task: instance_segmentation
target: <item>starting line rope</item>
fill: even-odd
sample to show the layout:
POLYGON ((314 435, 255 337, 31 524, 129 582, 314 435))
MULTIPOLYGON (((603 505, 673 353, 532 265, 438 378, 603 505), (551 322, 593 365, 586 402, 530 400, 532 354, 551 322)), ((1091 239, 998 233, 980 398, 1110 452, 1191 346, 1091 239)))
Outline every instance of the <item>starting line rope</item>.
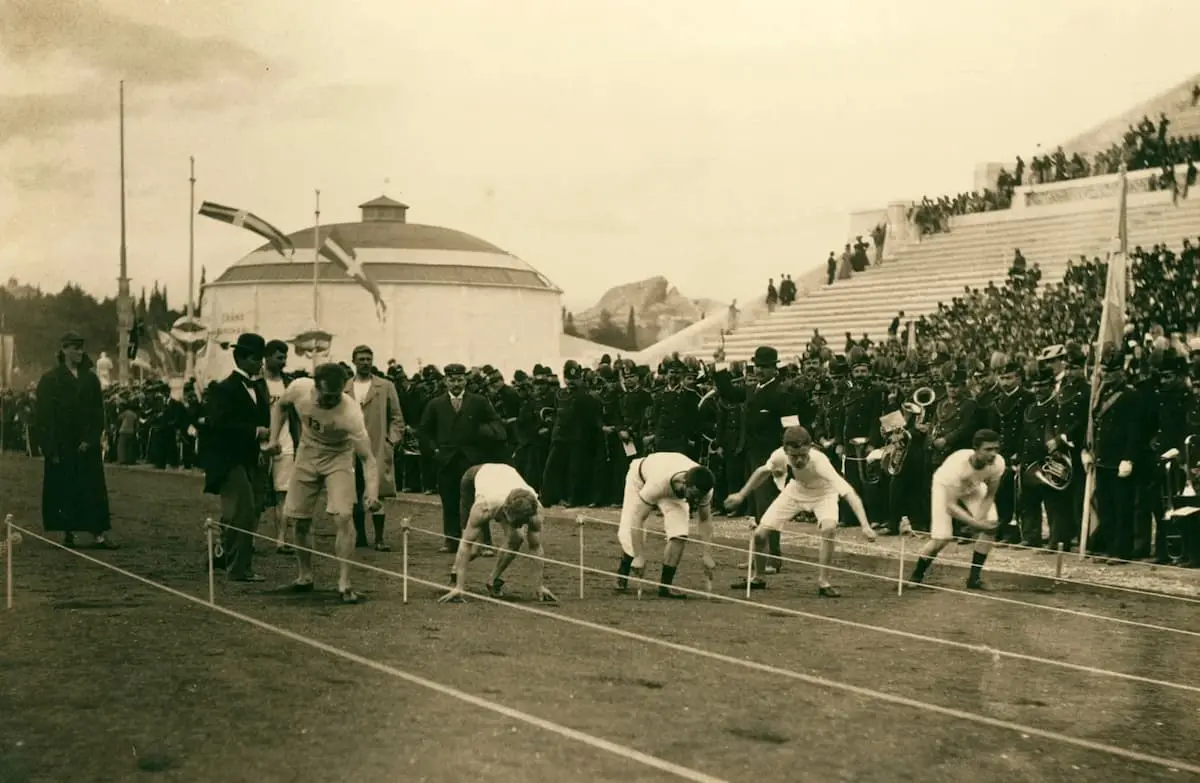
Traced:
MULTIPOLYGON (((597 631, 825 688, 1004 730, 1045 739, 1125 759, 1200 775, 1200 765, 1098 742, 867 688, 645 635, 475 593, 471 598, 597 631)), ((9 531, 15 530, 142 583, 309 646, 458 699, 686 779, 703 783, 727 783, 720 779, 542 719, 389 666, 217 605, 212 593, 209 602, 72 549, 11 523, 6 520, 9 531)), ((446 589, 446 585, 413 576, 396 572, 344 559, 313 549, 303 548, 312 554, 438 589, 446 589)), ((1067 667, 1193 691, 1200 689, 1076 665, 1067 667)), ((441 538, 443 534, 412 527, 406 518, 401 525, 404 538, 412 530, 441 538)), ((777 610, 782 608, 720 596, 733 602, 777 610)), ((1007 653, 1027 660, 1064 665, 1060 662, 1007 653)), ((980 652, 980 646, 936 640, 980 652)), ((790 610, 798 615, 821 619, 836 619, 790 610)), ((571 568, 575 565, 545 558, 536 558, 571 568)), ((209 520, 207 528, 231 526, 209 520)), ((912 638, 931 640, 936 639, 896 631, 912 638)), ((255 538, 275 540, 262 534, 250 533, 255 538)), ((842 624, 857 626, 862 624, 838 620, 842 624)), ((8 550, 8 563, 11 570, 11 546, 8 550)), ((630 582, 652 582, 631 577, 630 582)), ((585 570, 616 576, 598 569, 585 570)), ((1002 653, 992 650, 996 658, 1002 653)), ((407 540, 403 549, 407 556, 407 540)), ((212 567, 210 546, 210 575, 212 567)))
MULTIPOLYGON (((984 593, 924 583, 916 585, 907 581, 903 575, 904 561, 904 543, 902 539, 899 562, 901 576, 898 580, 907 586, 957 594, 966 597, 1034 608, 1091 619, 1200 638, 1200 631, 1177 628, 1063 607, 1054 606, 984 593)), ((823 567, 830 571, 890 582, 898 582, 897 577, 830 565, 823 567)), ((819 564, 809 560, 781 555, 767 555, 768 560, 776 560, 818 569, 819 564)), ((1200 604, 1200 600, 1128 588, 1130 592, 1145 593, 1153 597, 1196 603, 1200 604)), ((715 542, 710 543, 712 548, 747 554, 749 549, 715 542)), ((579 515, 580 519, 612 527, 619 527, 619 523, 587 515, 579 515)), ((666 538, 665 531, 647 528, 647 532, 659 538, 666 538)), ((1062 578, 1036 575, 1038 579, 1060 582, 1071 582, 1062 578)), ((943 560, 940 553, 936 564, 946 563, 961 566, 968 565, 951 560, 943 560)), ((1007 574, 1026 574, 987 567, 988 571, 1007 574)), ((1088 586, 1093 583, 1074 583, 1088 586)))
POLYGON ((10 528, 88 561, 149 586, 240 621, 346 660, 478 707, 527 724, 695 783, 729 783, 723 779, 647 754, 637 750, 536 716, 365 657, 247 615, 144 577, 74 549, 67 548, 59 543, 7 521, 10 528))
MULTIPOLYGON (((1192 693, 1200 693, 1200 686, 1163 680, 995 648, 987 645, 974 644, 854 621, 761 602, 673 585, 680 592, 741 606, 781 613, 802 618, 828 622, 836 625, 886 634, 924 643, 932 643, 989 656, 996 660, 1006 658, 1068 669, 1089 674, 1142 683, 1192 693)), ((407 603, 407 582, 449 591, 450 586, 443 582, 432 582, 409 574, 407 533, 414 532, 439 539, 445 537, 442 533, 413 527, 406 517, 401 524, 402 535, 403 573, 314 549, 292 545, 298 551, 304 551, 330 561, 349 564, 353 567, 403 580, 403 600, 407 603)), ((616 578, 616 572, 541 556, 517 550, 516 556, 578 571, 581 596, 585 574, 616 578)), ((499 605, 514 607, 596 630, 617 632, 612 628, 576 618, 530 608, 498 600, 499 605)), ((628 583, 656 588, 659 583, 651 578, 627 576, 628 583)), ((205 524, 210 529, 237 529, 225 523, 209 520, 205 524)), ((210 600, 216 601, 213 587, 213 569, 210 561, 210 600)), ((256 532, 248 534, 255 538, 275 542, 273 537, 256 532)), ((495 602, 490 596, 470 592, 470 597, 495 602)), ((684 650, 699 651, 699 648, 680 646, 684 650)), ((504 551, 502 547, 492 547, 498 553, 504 551)), ((646 639, 635 634, 633 638, 646 639)))

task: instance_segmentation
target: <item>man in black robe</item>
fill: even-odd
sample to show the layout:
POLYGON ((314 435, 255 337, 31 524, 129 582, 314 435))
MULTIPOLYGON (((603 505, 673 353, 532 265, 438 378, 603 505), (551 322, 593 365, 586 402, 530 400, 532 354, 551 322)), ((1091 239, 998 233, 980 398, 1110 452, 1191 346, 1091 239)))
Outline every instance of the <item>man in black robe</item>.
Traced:
POLYGON ((74 533, 85 532, 93 535, 96 548, 113 549, 118 547, 106 537, 110 527, 110 515, 100 438, 104 429, 104 404, 100 383, 83 351, 84 340, 80 335, 70 332, 62 337, 57 367, 43 375, 37 387, 35 422, 44 458, 43 505, 43 524, 45 532, 64 532, 64 546, 75 547, 74 533))

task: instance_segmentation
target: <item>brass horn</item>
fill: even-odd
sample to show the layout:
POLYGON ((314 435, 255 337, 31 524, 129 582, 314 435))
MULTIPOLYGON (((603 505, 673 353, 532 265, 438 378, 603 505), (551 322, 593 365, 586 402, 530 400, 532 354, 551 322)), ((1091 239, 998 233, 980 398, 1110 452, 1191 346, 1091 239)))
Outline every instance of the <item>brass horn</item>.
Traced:
POLYGON ((923 409, 927 408, 935 402, 936 398, 936 393, 932 387, 924 386, 915 390, 912 396, 912 402, 919 406, 923 409))

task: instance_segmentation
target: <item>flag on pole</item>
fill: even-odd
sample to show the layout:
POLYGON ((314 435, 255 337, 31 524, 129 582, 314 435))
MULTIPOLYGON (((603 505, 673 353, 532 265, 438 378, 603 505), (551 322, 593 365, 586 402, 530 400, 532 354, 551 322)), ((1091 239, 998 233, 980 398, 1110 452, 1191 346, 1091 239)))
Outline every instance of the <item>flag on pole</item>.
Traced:
POLYGON ((248 211, 204 201, 198 211, 200 215, 246 229, 266 239, 277 252, 286 257, 290 257, 294 251, 293 243, 284 233, 259 217, 248 211))
MULTIPOLYGON (((1092 452, 1095 421, 1095 408, 1100 389, 1101 366, 1106 348, 1111 346, 1111 350, 1121 351, 1124 336, 1128 278, 1127 180, 1126 171, 1122 166, 1118 180, 1117 224, 1108 265, 1104 297, 1097 341, 1095 345, 1093 374, 1091 380, 1091 404, 1089 408, 1086 442, 1087 451, 1092 452)), ((1080 556, 1085 554, 1095 512, 1092 504, 1095 488, 1095 473, 1092 467, 1087 472, 1084 491, 1080 544, 1080 556)))
POLYGON ((386 320, 387 307, 379 287, 373 279, 367 274, 361 261, 357 259, 356 250, 332 227, 325 235, 319 250, 319 254, 337 266, 374 297, 377 317, 382 321, 386 320))

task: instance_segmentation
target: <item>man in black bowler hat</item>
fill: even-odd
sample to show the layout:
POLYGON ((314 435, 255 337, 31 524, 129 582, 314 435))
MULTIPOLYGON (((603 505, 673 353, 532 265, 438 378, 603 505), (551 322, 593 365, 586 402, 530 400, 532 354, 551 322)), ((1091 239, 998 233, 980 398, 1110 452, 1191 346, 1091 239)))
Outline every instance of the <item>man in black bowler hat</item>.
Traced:
POLYGON ((255 333, 240 334, 232 348, 235 367, 228 377, 214 386, 206 398, 206 416, 208 440, 204 492, 221 496, 221 506, 222 535, 228 579, 237 582, 260 582, 264 579, 252 570, 254 534, 263 507, 266 484, 263 473, 264 455, 262 447, 269 437, 270 410, 269 393, 265 381, 260 377, 266 344, 265 339, 255 333))

